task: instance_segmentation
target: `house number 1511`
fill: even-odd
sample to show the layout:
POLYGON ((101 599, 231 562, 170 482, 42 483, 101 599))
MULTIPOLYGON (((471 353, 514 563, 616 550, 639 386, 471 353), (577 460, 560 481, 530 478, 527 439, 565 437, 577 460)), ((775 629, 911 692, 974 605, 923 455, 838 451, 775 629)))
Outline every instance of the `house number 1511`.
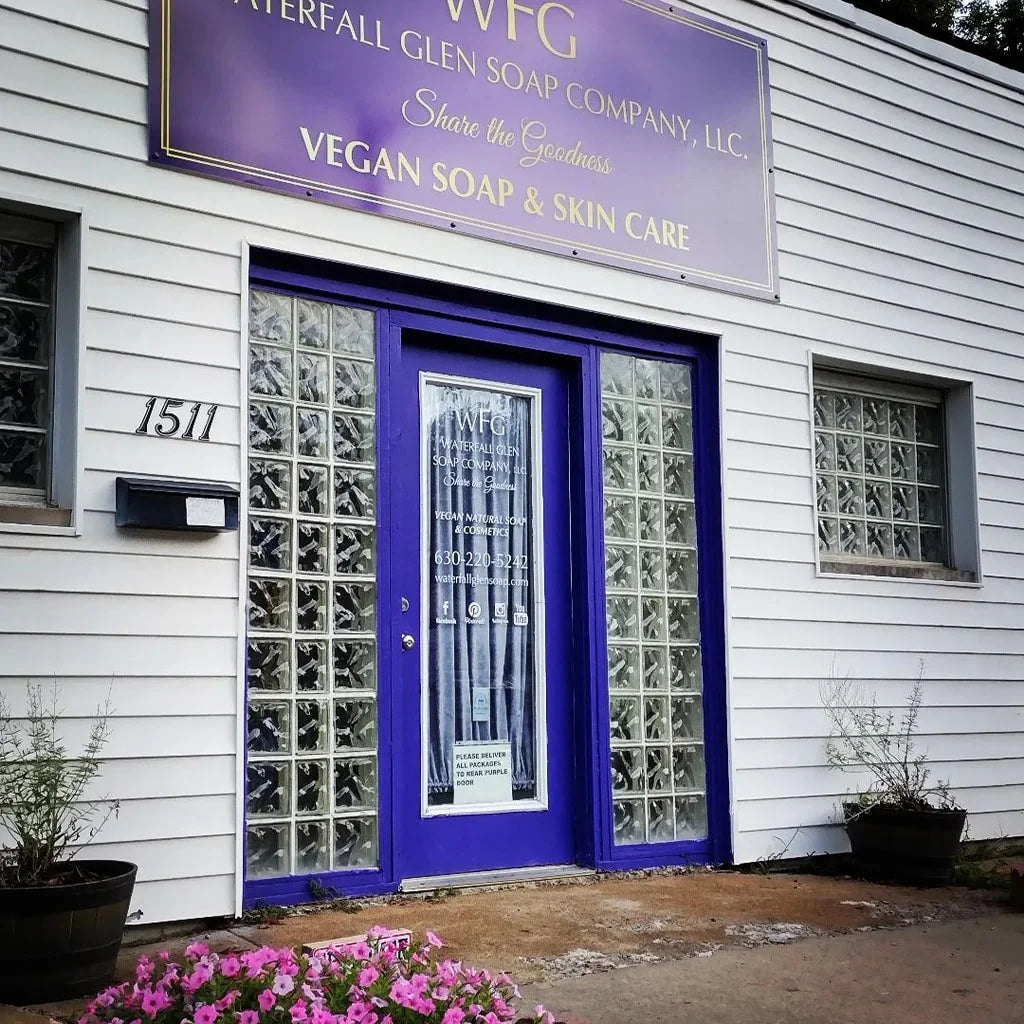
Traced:
POLYGON ((210 434, 219 408, 217 404, 194 403, 187 410, 185 401, 166 398, 151 397, 147 402, 142 420, 135 432, 139 434, 178 438, 206 442, 210 441, 210 434), (197 436, 196 430, 202 418, 202 428, 197 436), (157 413, 157 402, 162 402, 157 413))

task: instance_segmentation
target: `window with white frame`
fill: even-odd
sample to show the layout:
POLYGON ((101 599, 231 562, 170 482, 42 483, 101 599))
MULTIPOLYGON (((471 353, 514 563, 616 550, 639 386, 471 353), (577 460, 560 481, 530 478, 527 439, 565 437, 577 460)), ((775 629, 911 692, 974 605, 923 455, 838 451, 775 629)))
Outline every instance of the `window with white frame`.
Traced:
POLYGON ((56 226, 49 223, 0 215, 0 500, 46 502, 50 496, 54 309, 56 278, 56 226))
POLYGON ((831 566, 839 564, 920 567, 946 568, 954 565, 951 548, 945 391, 817 368, 814 373, 814 442, 818 544, 821 561, 831 566))

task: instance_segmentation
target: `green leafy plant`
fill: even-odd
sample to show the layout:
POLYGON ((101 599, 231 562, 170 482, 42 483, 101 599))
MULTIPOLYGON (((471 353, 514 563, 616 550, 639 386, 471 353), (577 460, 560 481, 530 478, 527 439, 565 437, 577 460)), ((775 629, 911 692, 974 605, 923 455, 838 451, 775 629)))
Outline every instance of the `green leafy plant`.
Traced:
POLYGON ((1024 843, 1002 836, 994 839, 965 842, 958 857, 954 877, 954 884, 973 889, 1009 890, 1011 886, 1012 861, 1024 854, 1024 843))
POLYGON ((85 745, 79 757, 70 755, 60 733, 61 712, 56 684, 51 697, 44 698, 42 686, 28 686, 26 715, 15 717, 6 698, 0 695, 0 828, 10 837, 0 852, 0 885, 29 886, 52 884, 82 876, 70 862, 69 850, 88 844, 118 807, 117 801, 86 799, 86 792, 101 770, 100 754, 109 737, 110 703, 98 708, 85 745))
POLYGON ((899 718, 894 710, 879 707, 875 693, 868 697, 849 677, 839 677, 833 672, 821 690, 822 701, 832 729, 826 750, 829 765, 838 770, 867 772, 871 781, 856 799, 861 812, 879 804, 907 810, 949 809, 956 806, 949 793, 948 783, 941 781, 932 782, 925 752, 918 751, 915 740, 923 698, 922 682, 920 674, 907 699, 904 712, 899 718))
POLYGON ((362 908, 358 901, 346 897, 335 887, 326 885, 314 877, 309 883, 310 893, 315 903, 321 904, 324 910, 338 911, 349 914, 358 913, 362 908))
POLYGON ((269 904, 261 900, 255 903, 252 907, 245 911, 241 919, 244 924, 263 928, 272 926, 281 922, 292 914, 290 908, 282 906, 269 904))

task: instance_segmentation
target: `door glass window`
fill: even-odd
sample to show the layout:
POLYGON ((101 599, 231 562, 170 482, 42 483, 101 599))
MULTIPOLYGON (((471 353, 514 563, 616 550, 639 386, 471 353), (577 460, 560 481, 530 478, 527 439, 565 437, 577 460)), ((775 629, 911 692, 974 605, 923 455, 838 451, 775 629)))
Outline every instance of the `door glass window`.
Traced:
POLYGON ((544 720, 543 635, 538 613, 542 584, 538 441, 540 393, 501 385, 424 375, 421 380, 422 507, 425 644, 423 653, 425 810, 429 813, 508 808, 544 798, 544 768, 538 761, 544 720))
POLYGON ((685 364, 645 360, 618 354, 602 356, 603 445, 609 678, 615 843, 625 845, 701 839, 707 836, 705 764, 693 452, 693 432, 690 370, 685 364))
POLYGON ((375 867, 378 861, 376 646, 375 326, 372 312, 256 290, 250 296, 247 788, 247 875, 251 879, 375 867))

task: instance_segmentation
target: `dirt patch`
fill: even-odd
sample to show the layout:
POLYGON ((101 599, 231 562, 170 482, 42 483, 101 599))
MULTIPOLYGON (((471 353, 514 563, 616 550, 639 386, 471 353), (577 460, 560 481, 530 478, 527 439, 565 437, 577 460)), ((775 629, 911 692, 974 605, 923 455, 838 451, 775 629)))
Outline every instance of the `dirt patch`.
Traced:
POLYGON ((376 924, 409 929, 420 936, 429 928, 444 937, 453 955, 487 967, 508 970, 523 982, 588 974, 634 964, 709 955, 724 947, 789 943, 809 936, 866 930, 971 916, 991 903, 992 896, 958 889, 923 890, 870 884, 850 879, 797 875, 696 871, 624 877, 606 876, 556 884, 534 883, 509 888, 461 891, 441 900, 407 896, 366 902, 352 912, 325 911, 300 915, 260 930, 255 937, 272 945, 296 945, 361 932, 376 924))

